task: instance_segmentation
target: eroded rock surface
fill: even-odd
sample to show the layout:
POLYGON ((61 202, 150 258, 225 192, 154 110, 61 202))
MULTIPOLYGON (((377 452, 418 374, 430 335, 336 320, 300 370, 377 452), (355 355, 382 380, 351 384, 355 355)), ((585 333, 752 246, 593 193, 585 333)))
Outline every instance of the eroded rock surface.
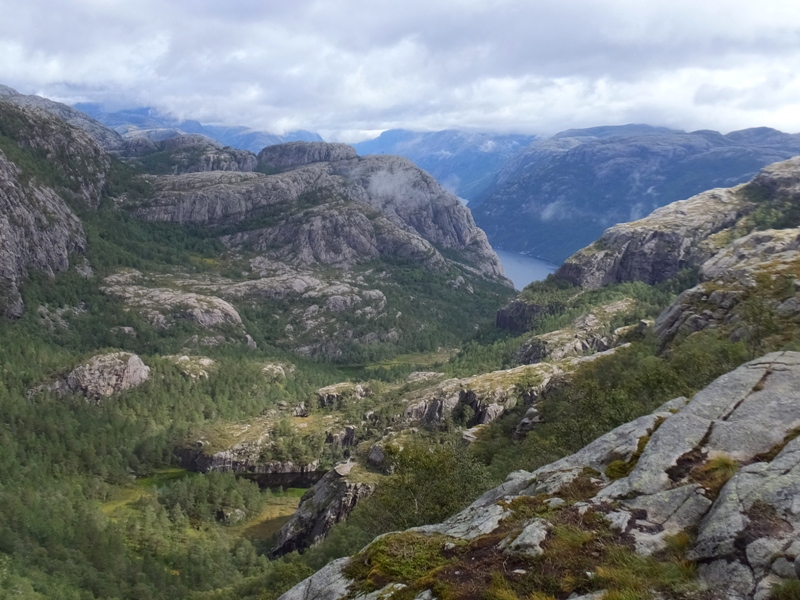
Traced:
POLYGON ((228 147, 223 147, 215 141, 203 135, 195 134, 178 134, 162 140, 154 140, 143 134, 137 136, 135 132, 127 135, 120 151, 126 156, 139 158, 158 153, 169 163, 171 172, 177 174, 216 171, 233 171, 252 172, 258 165, 256 156, 250 152, 228 147))
POLYGON ((403 399, 406 405, 404 416, 407 421, 429 424, 441 422, 453 414, 454 409, 469 407, 473 416, 466 425, 471 426, 488 424, 521 402, 535 406, 544 392, 554 383, 575 370, 580 364, 613 353, 615 349, 587 356, 566 358, 555 362, 545 362, 486 373, 466 378, 446 380, 410 393, 403 399))
POLYGON ((302 550, 311 546, 323 539, 335 524, 347 518, 359 502, 370 496, 374 490, 374 486, 356 481, 350 481, 347 475, 342 475, 334 469, 329 472, 302 496, 298 510, 281 529, 272 555, 279 556, 297 550, 302 550))
POLYGON ((126 271, 107 278, 102 291, 120 297, 127 306, 138 310, 147 317, 154 326, 165 328, 182 319, 189 320, 200 328, 207 329, 223 326, 228 326, 238 329, 243 329, 241 317, 231 304, 217 297, 167 288, 146 287, 135 283, 140 274, 134 271, 126 271))
POLYGON ((137 355, 125 352, 116 352, 94 356, 85 363, 78 366, 65 377, 54 382, 31 390, 30 395, 45 391, 50 391, 60 396, 71 394, 81 394, 92 400, 98 400, 138 386, 148 380, 150 370, 137 355))
POLYGON ((87 242, 80 220, 64 199, 68 197, 75 207, 92 208, 99 205, 109 167, 109 161, 100 145, 90 136, 47 113, 9 103, 8 99, 16 96, 3 95, 4 88, 0 85, 0 119, 4 122, 6 136, 12 138, 21 152, 34 154, 41 161, 47 161, 52 176, 46 178, 28 170, 30 166, 14 164, 11 156, 0 150, 0 314, 19 318, 24 309, 18 286, 30 271, 39 270, 51 276, 67 271, 70 266, 70 255, 77 256, 82 264, 87 242))
POLYGON ((616 225, 606 230, 596 242, 571 256, 556 273, 556 277, 566 280, 585 288, 594 289, 610 283, 629 281, 641 281, 651 284, 671 278, 684 268, 700 266, 736 237, 758 228, 758 223, 747 219, 748 215, 766 207, 783 214, 781 222, 789 226, 798 226, 797 217, 792 208, 800 199, 800 156, 767 166, 748 184, 706 191, 691 198, 662 207, 640 220, 616 225))
MULTIPOLYGON (((140 217, 150 220, 190 223, 238 230, 223 237, 225 244, 235 247, 245 244, 276 259, 299 265, 318 263, 345 267, 386 254, 414 260, 435 268, 445 263, 437 248, 449 249, 461 254, 469 265, 487 276, 502 276, 502 267, 481 230, 476 227, 470 213, 456 197, 442 189, 435 180, 405 159, 389 156, 354 157, 346 154, 347 158, 323 162, 312 161, 282 173, 268 176, 258 173, 194 173, 158 179, 155 184, 155 195, 146 206, 132 207, 140 217)), ((299 144, 301 148, 327 146, 323 143, 299 144)), ((280 153, 281 146, 271 146, 263 152, 280 153)), ((340 157, 336 144, 329 153, 340 157)))
MULTIPOLYGON (((519 471, 510 474, 505 483, 481 496, 465 510, 442 523, 409 530, 415 534, 447 536, 455 540, 497 540, 500 528, 517 523, 495 543, 512 561, 514 553, 548 554, 548 541, 558 533, 549 526, 560 518, 602 518, 620 543, 630 544, 638 554, 649 556, 664 549, 670 536, 695 529, 699 533, 688 549, 688 557, 698 563, 698 578, 702 587, 734 600, 767 597, 770 585, 798 577, 794 567, 800 559, 800 438, 795 437, 800 430, 800 352, 775 352, 748 363, 714 381, 690 400, 676 398, 653 412, 605 434, 575 454, 531 472, 519 471), (515 506, 550 506, 547 518, 514 519, 515 506), (717 464, 728 464, 730 479, 713 480, 703 476, 717 464), (630 474, 613 480, 611 466, 629 463, 630 474), (583 499, 575 500, 575 489, 583 489, 583 499)), ((343 562, 327 569, 324 576, 343 588, 343 562)), ((283 597, 292 598, 311 584, 308 579, 283 597)), ((342 592, 330 598, 345 597, 342 592)))
POLYGON ((547 360, 558 360, 572 356, 580 356, 609 350, 617 345, 630 328, 619 328, 611 329, 610 324, 614 317, 631 311, 636 303, 631 299, 625 299, 592 308, 589 312, 579 317, 568 327, 534 337, 523 344, 517 352, 516 361, 522 364, 530 364, 547 360))
POLYGON ((681 333, 690 333, 710 328, 717 328, 727 333, 734 339, 745 339, 794 330, 800 323, 800 289, 797 278, 800 273, 800 228, 793 229, 757 231, 736 240, 703 264, 700 270, 701 283, 683 292, 670 307, 661 314, 655 323, 655 332, 664 343, 670 341, 681 333))
POLYGON ((259 152, 258 157, 259 164, 278 169, 287 169, 317 162, 332 162, 357 158, 357 154, 355 148, 347 144, 335 143, 297 141, 269 146, 259 152))
POLYGON ((736 188, 709 190, 687 200, 675 202, 659 209, 639 221, 618 224, 605 231, 596 242, 570 257, 556 272, 556 276, 588 289, 595 289, 610 283, 629 281, 641 281, 651 284, 671 278, 684 268, 698 266, 713 254, 713 250, 702 243, 711 235, 734 225, 752 206, 741 192, 742 186, 736 188))

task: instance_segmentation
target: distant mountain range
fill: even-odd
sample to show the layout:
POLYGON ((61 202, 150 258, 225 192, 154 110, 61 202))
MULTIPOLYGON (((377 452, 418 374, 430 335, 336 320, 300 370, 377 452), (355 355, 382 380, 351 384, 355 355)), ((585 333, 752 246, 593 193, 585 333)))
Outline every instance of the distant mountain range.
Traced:
POLYGON ((195 120, 179 120, 167 115, 160 114, 155 108, 146 107, 110 112, 105 112, 100 104, 92 103, 77 103, 74 108, 86 114, 125 137, 146 136, 155 141, 160 141, 179 133, 204 135, 224 145, 257 153, 267 146, 294 141, 324 141, 317 133, 300 130, 279 135, 242 126, 205 125, 195 120))
MULTIPOLYGON (((443 187, 468 202, 476 221, 496 248, 525 254, 558 263, 599 236, 608 226, 642 217, 657 208, 714 187, 727 187, 750 180, 763 166, 800 154, 800 134, 789 134, 765 127, 736 131, 726 135, 710 130, 688 132, 640 124, 566 130, 544 140, 531 135, 480 133, 451 130, 423 133, 400 129, 384 131, 378 138, 354 144, 359 155, 387 154, 404 156, 435 177, 443 187)), ((132 141, 143 136, 158 143, 179 133, 204 135, 226 146, 257 152, 265 147, 290 141, 321 141, 319 134, 299 130, 281 136, 240 126, 205 125, 193 120, 178 120, 147 107, 106 113, 98 104, 78 104, 74 107, 132 141)))
POLYGON ((378 138, 354 144, 359 154, 394 154, 404 156, 435 177, 443 186, 463 199, 471 202, 480 197, 492 183, 498 172, 517 154, 535 140, 536 136, 475 133, 453 130, 434 132, 418 132, 399 129, 384 131, 378 138))
POLYGON ((702 130, 689 133, 641 125, 567 130, 548 139, 531 143, 505 165, 484 194, 469 204, 476 221, 496 248, 519 252, 559 263, 580 248, 592 242, 607 228, 617 223, 641 218, 659 207, 715 187, 729 187, 749 180, 764 166, 800 154, 800 135, 792 135, 768 128, 747 129, 723 135, 715 131, 702 130))

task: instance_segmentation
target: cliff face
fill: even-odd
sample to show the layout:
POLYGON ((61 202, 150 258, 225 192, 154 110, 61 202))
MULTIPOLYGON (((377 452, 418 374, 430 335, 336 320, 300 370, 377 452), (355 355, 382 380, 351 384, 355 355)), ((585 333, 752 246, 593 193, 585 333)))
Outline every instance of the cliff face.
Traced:
POLYGON ((266 147, 258 153, 258 164, 271 168, 282 170, 318 162, 333 162, 358 158, 354 148, 346 144, 334 143, 298 141, 266 147))
POLYGON ((745 182, 766 165, 800 154, 800 137, 764 128, 722 135, 712 131, 683 132, 638 126, 623 126, 564 132, 548 140, 534 142, 507 165, 482 199, 472 203, 475 218, 495 246, 559 262, 600 235, 604 229, 616 223, 638 219, 657 208, 715 187, 726 187, 745 182))
POLYGON ((41 270, 50 275, 68 270, 70 264, 69 259, 71 254, 84 252, 86 245, 86 239, 80 221, 59 196, 51 189, 23 183, 21 171, 0 150, 0 310, 7 316, 18 317, 22 315, 24 308, 19 286, 29 270, 41 270))
POLYGON ((683 292, 667 310, 660 315, 655 325, 655 333, 663 343, 669 342, 680 334, 715 328, 727 334, 734 340, 745 340, 756 345, 768 338, 790 343, 800 323, 800 293, 796 278, 800 270, 800 228, 758 231, 736 240, 703 264, 700 270, 700 284, 683 292))
POLYGON ((236 247, 246 244, 277 259, 300 265, 319 263, 345 267, 384 255, 413 259, 434 268, 445 262, 440 250, 452 252, 473 269, 490 277, 502 277, 502 267, 481 230, 477 228, 468 210, 451 194, 442 189, 435 180, 404 158, 383 156, 353 158, 352 147, 299 142, 266 148, 258 159, 292 170, 269 176, 258 173, 203 173, 161 178, 155 184, 155 195, 146 206, 132 207, 137 215, 148 220, 199 224, 219 229, 227 246, 236 247))
POLYGON ((29 391, 29 396, 48 391, 58 396, 64 396, 70 394, 80 394, 91 400, 99 402, 101 398, 110 396, 138 386, 146 382, 149 377, 149 369, 137 355, 125 352, 115 352, 94 356, 85 363, 77 367, 64 377, 58 379, 53 383, 40 386, 29 391))
POLYGON ((340 475, 336 470, 332 470, 303 495, 297 511, 281 529, 273 552, 273 556, 281 556, 296 550, 302 551, 323 539, 334 525, 346 519, 358 503, 370 496, 374 490, 374 486, 356 481, 352 482, 345 476, 340 475))
POLYGON ((339 599, 355 592, 389 594, 404 588, 404 597, 430 597, 468 588, 476 598, 492 588, 493 573, 501 574, 510 588, 595 599, 607 593, 634 597, 725 598, 739 600, 768 597, 772 585, 796 579, 800 570, 798 499, 800 492, 800 438, 795 437, 800 420, 800 353, 787 352, 765 355, 719 378, 689 401, 681 397, 601 437, 574 454, 532 472, 516 471, 500 486, 485 493, 466 509, 441 523, 381 536, 354 558, 335 561, 282 596, 282 600, 339 599), (696 564, 697 572, 683 572, 683 584, 641 577, 635 592, 628 592, 631 578, 612 576, 617 568, 633 576, 637 564, 667 564, 675 551, 696 564), (421 552, 428 558, 407 577, 401 565, 418 564, 421 552), (382 564, 398 566, 381 572, 383 576, 369 567, 382 564), (726 464, 726 476, 710 475, 720 470, 726 464))
POLYGON ((784 226, 800 224, 800 214, 797 207, 800 202, 800 157, 765 167, 749 184, 727 189, 715 189, 661 208, 642 220, 611 226, 597 241, 569 258, 554 275, 585 288, 594 289, 610 283, 639 280, 651 284, 671 278, 682 268, 698 267, 736 237, 772 222, 784 226))
POLYGON ((250 152, 222 146, 206 136, 195 134, 178 134, 162 139, 153 139, 143 133, 142 135, 127 136, 119 152, 126 157, 139 159, 148 172, 177 174, 212 171, 240 171, 247 172, 254 171, 257 166, 256 156, 250 152))
POLYGON ((24 309, 18 287, 31 270, 45 271, 49 276, 69 270, 71 255, 82 255, 86 249, 86 238, 80 221, 65 200, 69 199, 73 206, 94 207, 100 202, 109 166, 107 157, 94 139, 46 113, 25 109, 0 101, 0 133, 4 138, 0 143, 0 311, 8 316, 19 317, 24 309))

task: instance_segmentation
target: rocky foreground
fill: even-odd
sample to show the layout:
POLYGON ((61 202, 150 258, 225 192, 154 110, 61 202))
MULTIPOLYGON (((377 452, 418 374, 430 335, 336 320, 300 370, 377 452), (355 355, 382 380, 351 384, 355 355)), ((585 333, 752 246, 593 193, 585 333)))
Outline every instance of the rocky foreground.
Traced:
POLYGON ((484 494, 468 508, 444 522, 380 537, 355 557, 337 560, 281 596, 283 600, 332 600, 359 595, 365 598, 479 597, 502 584, 508 591, 523 590, 540 598, 657 597, 767 599, 773 586, 798 578, 800 568, 800 352, 769 353, 721 377, 691 399, 675 398, 652 413, 614 429, 574 454, 533 472, 514 471, 503 485, 484 494), (665 569, 678 569, 671 579, 659 575, 665 569), (633 586, 638 590, 634 596, 619 596, 633 586))

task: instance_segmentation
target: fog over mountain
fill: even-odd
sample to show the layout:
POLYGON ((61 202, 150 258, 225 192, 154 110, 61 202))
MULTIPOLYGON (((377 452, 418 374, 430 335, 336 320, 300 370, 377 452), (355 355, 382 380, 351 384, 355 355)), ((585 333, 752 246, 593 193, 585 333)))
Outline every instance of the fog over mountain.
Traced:
POLYGON ((110 112, 106 112, 99 103, 76 103, 74 107, 124 136, 130 138, 142 135, 146 137, 161 139, 178 134, 200 134, 211 138, 225 145, 257 153, 266 146, 295 141, 323 141, 318 134, 306 131, 294 131, 279 135, 264 131, 259 131, 243 125, 224 126, 216 125, 205 125, 195 120, 179 120, 167 114, 161 114, 156 109, 146 107, 110 112))
POLYGON ((494 177, 509 160, 536 138, 534 136, 475 133, 453 130, 434 132, 416 132, 404 130, 391 130, 382 133, 378 138, 354 144, 359 154, 398 154, 404 156, 434 176, 443 185, 464 199, 471 201, 480 196, 492 182, 494 177))

